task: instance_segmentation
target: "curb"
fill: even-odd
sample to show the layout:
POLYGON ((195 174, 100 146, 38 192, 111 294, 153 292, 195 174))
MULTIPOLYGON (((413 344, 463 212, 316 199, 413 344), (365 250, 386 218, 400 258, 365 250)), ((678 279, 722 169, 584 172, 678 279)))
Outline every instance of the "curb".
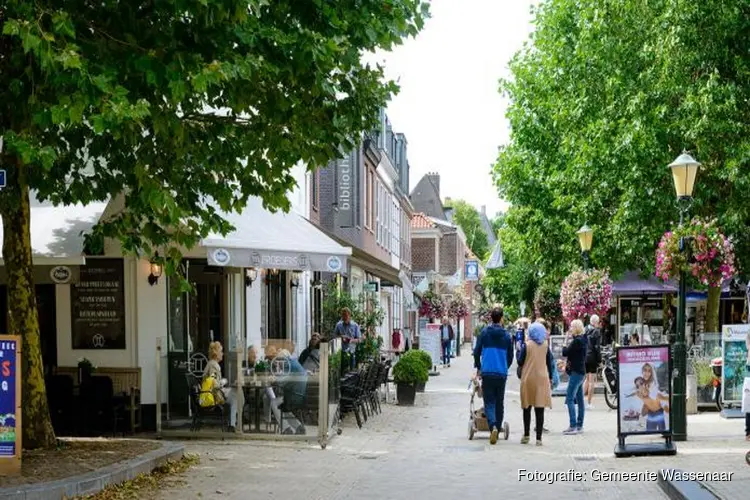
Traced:
MULTIPOLYGON (((669 480, 663 472, 659 471, 657 481, 659 486, 670 499, 675 500, 719 500, 721 499, 706 486, 699 481, 685 480, 669 480)), ((673 470, 679 473, 685 472, 680 470, 673 470)))
POLYGON ((169 460, 180 460, 184 455, 184 445, 177 443, 163 443, 161 447, 127 461, 116 463, 92 472, 53 481, 0 489, 0 500, 57 500, 94 494, 113 484, 117 484, 133 479, 142 473, 149 473, 169 460))

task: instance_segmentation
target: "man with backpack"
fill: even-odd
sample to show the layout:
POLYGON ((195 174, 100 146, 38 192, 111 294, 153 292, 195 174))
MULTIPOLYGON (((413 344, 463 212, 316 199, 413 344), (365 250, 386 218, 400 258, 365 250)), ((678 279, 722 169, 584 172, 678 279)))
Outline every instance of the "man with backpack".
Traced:
POLYGON ((585 333, 588 348, 587 349, 585 363, 586 377, 584 387, 584 392, 587 396, 587 409, 593 409, 592 400, 594 395, 596 379, 599 366, 601 362, 601 339, 600 318, 597 314, 591 316, 590 321, 585 333))

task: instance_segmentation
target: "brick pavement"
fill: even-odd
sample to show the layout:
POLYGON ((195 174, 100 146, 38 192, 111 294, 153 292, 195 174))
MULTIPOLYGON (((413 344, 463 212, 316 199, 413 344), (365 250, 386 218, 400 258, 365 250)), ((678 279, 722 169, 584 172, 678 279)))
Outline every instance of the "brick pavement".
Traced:
POLYGON ((744 498, 750 490, 750 467, 745 463, 744 454, 749 448, 741 438, 743 421, 723 419, 714 413, 690 416, 689 424, 690 442, 678 443, 678 456, 617 459, 613 454, 616 438, 616 413, 607 409, 600 395, 595 401, 595 408, 587 413, 584 435, 564 436, 560 433, 568 421, 562 398, 553 398, 553 410, 547 412, 546 426, 551 429, 542 447, 520 445, 522 422, 518 399, 518 379, 511 375, 506 402, 506 419, 511 425, 511 439, 490 447, 487 434, 480 433, 472 442, 467 437, 469 395, 467 388, 472 358, 464 355, 428 383, 426 393, 418 396, 416 407, 383 406, 383 414, 374 416, 360 431, 350 419, 343 424, 344 434, 334 438, 325 451, 309 445, 233 442, 188 442, 188 451, 201 454, 201 464, 188 475, 185 486, 163 492, 161 499, 208 498, 357 499, 455 499, 465 494, 485 499, 496 493, 511 498, 539 494, 553 494, 558 500, 606 497, 611 498, 666 498, 655 482, 606 482, 593 480, 591 471, 638 472, 673 467, 691 471, 731 471, 735 473, 732 482, 710 484, 725 499, 744 498), (586 481, 557 482, 553 484, 517 480, 519 468, 549 472, 578 471, 586 476, 586 481))

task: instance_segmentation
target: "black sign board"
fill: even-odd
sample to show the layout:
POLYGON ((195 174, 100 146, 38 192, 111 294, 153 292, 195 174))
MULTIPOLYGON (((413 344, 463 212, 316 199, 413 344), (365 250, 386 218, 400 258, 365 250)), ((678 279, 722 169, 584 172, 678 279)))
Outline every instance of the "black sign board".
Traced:
POLYGON ((94 259, 88 258, 85 266, 80 267, 79 283, 71 286, 72 349, 126 349, 123 259, 94 259))
POLYGON ((671 401, 671 385, 672 363, 669 344, 617 347, 618 445, 615 451, 616 456, 624 456, 654 454, 674 454, 676 450, 672 442, 671 401), (625 444, 625 437, 634 435, 660 435, 665 439, 665 443, 642 443, 630 445, 625 444))

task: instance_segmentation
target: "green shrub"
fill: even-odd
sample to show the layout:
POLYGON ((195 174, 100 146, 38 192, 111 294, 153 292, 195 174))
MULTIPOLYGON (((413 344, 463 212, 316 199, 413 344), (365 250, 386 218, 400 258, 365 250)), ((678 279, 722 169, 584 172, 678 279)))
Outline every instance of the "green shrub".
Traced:
POLYGON ((417 350, 411 350, 401 356, 399 360, 393 368, 393 376, 395 384, 409 384, 426 383, 429 377, 429 370, 425 365, 423 359, 417 350))
POLYGON ((416 355, 423 363, 428 371, 428 372, 433 368, 433 363, 431 355, 425 351, 419 350, 415 350, 416 355))

